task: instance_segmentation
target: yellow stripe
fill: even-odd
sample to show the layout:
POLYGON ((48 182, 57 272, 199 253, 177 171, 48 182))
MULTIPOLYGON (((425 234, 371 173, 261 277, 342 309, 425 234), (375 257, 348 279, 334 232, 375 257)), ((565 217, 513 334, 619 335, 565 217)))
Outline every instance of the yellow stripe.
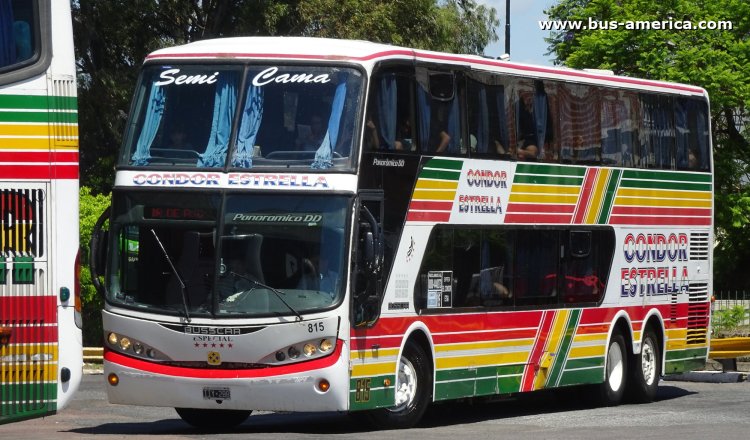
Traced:
POLYGON ((398 355, 399 349, 395 348, 393 349, 364 350, 356 351, 352 352, 351 356, 352 360, 376 359, 380 358, 389 357, 394 357, 398 355))
POLYGON ((604 356, 605 352, 605 345, 599 345, 597 346, 591 346, 577 347, 571 348, 568 358, 569 359, 592 357, 604 356))
POLYGON ((587 213, 585 223, 589 224, 593 224, 595 223, 605 197, 605 191, 606 183, 612 171, 607 169, 602 169, 599 173, 591 197, 591 201, 587 209, 587 213))
POLYGON ((449 189, 456 190, 458 186, 458 181, 445 181, 433 180, 419 179, 416 185, 416 188, 421 189, 449 189))
POLYGON ((0 149, 48 149, 51 141, 49 138, 35 139, 26 139, 13 138, 9 139, 0 139, 0 149))
POLYGON ((415 190, 413 196, 413 200, 448 200, 452 201, 455 197, 455 191, 439 191, 419 190, 415 190))
MULTIPOLYGON (((27 125, 0 125, 0 136, 41 136, 50 137, 50 124, 29 124, 27 125)), ((66 132, 73 135, 78 136, 78 128, 77 124, 71 124, 66 127, 66 132)))
POLYGON ((515 192, 510 195, 509 200, 510 202, 533 203, 565 204, 576 204, 579 195, 560 195, 538 194, 516 194, 515 192))
POLYGON ((591 342, 599 342, 603 343, 606 342, 606 334, 583 334, 574 336, 573 343, 591 342))
POLYGON ((530 348, 534 341, 534 338, 524 339, 502 341, 493 341, 476 343, 462 344, 452 344, 440 345, 435 347, 435 353, 441 353, 455 351, 461 351, 478 350, 500 348, 528 346, 530 348))
POLYGON ((568 186, 556 186, 552 185, 548 186, 520 184, 514 184, 512 188, 513 194, 524 193, 547 194, 562 194, 579 196, 580 191, 580 187, 568 186))
POLYGON ((626 206, 643 206, 666 207, 682 207, 705 208, 711 208, 711 200, 694 200, 672 199, 651 199, 637 198, 617 197, 615 200, 615 205, 626 206))
POLYGON ((667 329, 666 331, 668 340, 669 339, 685 339, 687 335, 687 329, 683 328, 678 328, 676 329, 667 329))
POLYGON ((681 191, 654 189, 644 189, 622 188, 617 193, 618 196, 629 197, 660 198, 658 199, 690 199, 711 200, 712 196, 712 192, 681 191))
POLYGON ((492 354, 481 355, 463 356, 445 358, 436 358, 436 369, 449 369, 462 368, 477 367, 495 365, 500 365, 526 363, 528 360, 529 351, 492 354))
POLYGON ((57 361, 57 356, 58 352, 56 344, 52 343, 47 344, 16 345, 9 345, 0 350, 0 357, 25 355, 29 359, 35 355, 50 355, 52 361, 57 361))
POLYGON ((375 363, 362 365, 353 365, 352 370, 351 377, 369 377, 388 374, 395 374, 396 370, 396 362, 375 363))

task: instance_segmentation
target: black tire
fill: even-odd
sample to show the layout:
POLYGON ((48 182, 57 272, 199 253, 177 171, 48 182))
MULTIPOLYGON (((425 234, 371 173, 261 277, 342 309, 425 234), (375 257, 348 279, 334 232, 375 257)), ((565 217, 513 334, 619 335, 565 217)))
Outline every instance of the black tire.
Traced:
POLYGON ((238 425, 244 422, 250 415, 252 411, 248 410, 227 410, 205 409, 179 408, 174 408, 182 420, 194 427, 202 429, 227 429, 238 425))
POLYGON ((599 391, 600 403, 605 406, 614 406, 618 405, 622 402, 626 387, 626 380, 628 376, 628 354, 627 345, 624 338, 620 332, 614 332, 610 340, 605 361, 605 379, 603 383, 599 385, 599 391))
POLYGON ((394 429, 410 428, 416 425, 422 418, 431 400, 432 384, 432 377, 431 370, 427 363, 429 359, 421 345, 409 342, 405 347, 402 357, 399 362, 398 371, 394 390, 397 399, 396 406, 390 408, 386 408, 369 411, 367 415, 373 425, 379 428, 394 429))
POLYGON ((661 374, 661 349, 658 338, 652 328, 648 327, 645 332, 641 346, 641 353, 634 355, 632 365, 629 371, 628 384, 628 400, 635 403, 648 403, 653 401, 656 395, 661 374))

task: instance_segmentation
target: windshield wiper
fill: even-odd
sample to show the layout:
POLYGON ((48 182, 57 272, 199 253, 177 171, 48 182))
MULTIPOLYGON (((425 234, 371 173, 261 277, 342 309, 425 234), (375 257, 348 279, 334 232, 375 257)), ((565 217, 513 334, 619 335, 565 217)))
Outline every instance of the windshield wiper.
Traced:
POLYGON ((277 297, 300 321, 304 321, 302 315, 283 299, 285 293, 277 289, 246 276, 240 274, 230 270, 230 274, 243 279, 249 281, 255 285, 249 290, 252 291, 256 287, 260 287, 268 290, 274 293, 277 297))
POLYGON ((185 315, 187 323, 190 323, 191 319, 189 315, 189 311, 187 303, 187 298, 186 285, 178 272, 171 259, 169 255, 158 236, 153 228, 149 231, 151 231, 165 258, 173 273, 177 279, 179 283, 181 292, 181 296, 185 315))

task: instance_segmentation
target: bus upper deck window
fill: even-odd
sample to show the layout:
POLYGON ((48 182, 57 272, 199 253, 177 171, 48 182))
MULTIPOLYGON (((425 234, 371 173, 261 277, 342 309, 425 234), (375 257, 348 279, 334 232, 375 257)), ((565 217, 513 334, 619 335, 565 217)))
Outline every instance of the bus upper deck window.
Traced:
POLYGON ((0 3, 0 41, 4 42, 0 49, 0 68, 23 62, 32 58, 34 54, 34 19, 33 2, 17 0, 0 3))

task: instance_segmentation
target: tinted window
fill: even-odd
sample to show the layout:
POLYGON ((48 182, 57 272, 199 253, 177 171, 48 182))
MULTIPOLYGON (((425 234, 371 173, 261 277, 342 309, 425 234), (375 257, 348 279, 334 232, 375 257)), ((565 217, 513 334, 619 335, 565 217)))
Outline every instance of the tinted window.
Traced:
POLYGON ((25 0, 0 1, 0 71, 10 70, 14 65, 23 64, 34 57, 37 51, 38 22, 36 18, 35 9, 36 2, 25 0))

